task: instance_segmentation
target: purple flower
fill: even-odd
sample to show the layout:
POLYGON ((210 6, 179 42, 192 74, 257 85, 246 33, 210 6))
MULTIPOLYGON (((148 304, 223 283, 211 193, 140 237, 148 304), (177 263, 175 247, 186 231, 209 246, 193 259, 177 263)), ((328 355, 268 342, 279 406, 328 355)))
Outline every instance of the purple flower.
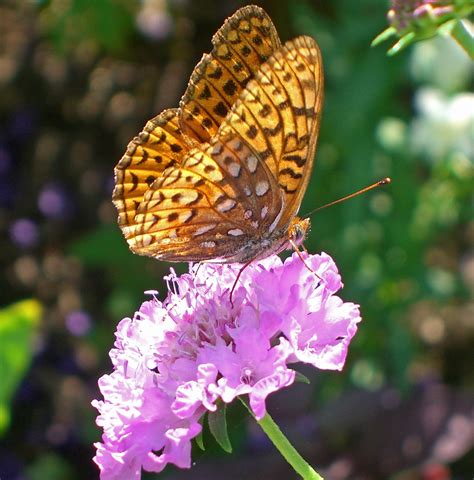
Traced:
POLYGON ((336 266, 328 254, 305 256, 306 266, 295 253, 283 263, 277 255, 253 263, 243 271, 230 303, 230 291, 241 267, 237 265, 205 265, 191 267, 190 272, 179 277, 172 271, 167 278, 169 294, 163 303, 155 298, 144 303, 132 319, 124 319, 117 327, 115 347, 110 354, 114 368, 112 374, 101 377, 99 384, 104 400, 92 402, 99 411, 97 422, 104 430, 102 443, 98 443, 95 461, 101 469, 101 479, 139 479, 142 468, 151 472, 159 472, 169 463, 188 468, 191 464, 191 440, 201 432, 200 419, 206 412, 216 410, 218 399, 228 403, 240 395, 249 395, 250 407, 258 420, 266 414, 266 399, 268 395, 294 383, 295 371, 288 366, 297 362, 309 363, 318 368, 339 370, 343 367, 350 341, 355 334, 360 317, 357 305, 344 302, 334 294, 343 286, 336 266))
POLYGON ((29 219, 25 218, 21 218, 16 220, 11 224, 10 229, 10 236, 12 240, 18 247, 27 249, 35 246, 38 242, 39 233, 37 224, 33 221, 29 219))
POLYGON ((81 311, 72 311, 66 316, 65 323, 67 328, 71 334, 77 336, 81 336, 85 335, 89 332, 91 325, 91 319, 89 315, 85 312, 81 311))
POLYGON ((70 215, 71 211, 71 202, 67 195, 66 189, 59 184, 53 183, 49 183, 43 187, 38 197, 38 209, 47 217, 61 219, 63 219, 70 215))

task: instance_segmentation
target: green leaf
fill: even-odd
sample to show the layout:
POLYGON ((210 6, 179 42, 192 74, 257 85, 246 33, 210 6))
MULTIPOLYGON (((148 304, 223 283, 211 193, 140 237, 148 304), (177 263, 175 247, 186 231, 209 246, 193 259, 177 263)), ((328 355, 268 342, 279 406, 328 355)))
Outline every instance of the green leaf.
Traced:
POLYGON ((196 445, 203 451, 205 451, 204 440, 203 435, 204 427, 204 423, 207 418, 207 413, 205 413, 198 421, 202 428, 200 433, 199 434, 199 435, 194 438, 196 445))
POLYGON ((392 56, 398 53, 404 49, 416 40, 416 35, 414 32, 410 32, 402 37, 400 39, 397 43, 390 48, 387 52, 389 56, 392 56))
POLYGON ((309 379, 303 374, 297 371, 295 371, 295 381, 301 383, 309 384, 311 383, 309 379))
POLYGON ((194 439, 196 444, 200 449, 200 450, 204 451, 205 449, 203 438, 203 431, 201 431, 194 439))
MULTIPOLYGON (((446 30, 465 52, 469 56, 471 60, 474 60, 474 46, 473 25, 467 20, 462 21, 460 20, 454 20, 446 23, 446 30)), ((440 27, 440 31, 444 27, 440 27)))
POLYGON ((377 46, 378 45, 394 35, 396 35, 396 28, 391 26, 386 29, 378 35, 377 36, 371 43, 371 47, 377 46))
POLYGON ((11 400, 32 360, 32 342, 38 326, 42 312, 41 304, 35 300, 31 299, 18 302, 0 310, 0 393, 0 435, 4 433, 9 426, 10 418, 11 400))
POLYGON ((214 412, 210 412, 208 415, 208 420, 209 428, 211 433, 214 437, 216 441, 226 453, 232 453, 232 446, 228 435, 226 417, 226 407, 224 403, 214 412))

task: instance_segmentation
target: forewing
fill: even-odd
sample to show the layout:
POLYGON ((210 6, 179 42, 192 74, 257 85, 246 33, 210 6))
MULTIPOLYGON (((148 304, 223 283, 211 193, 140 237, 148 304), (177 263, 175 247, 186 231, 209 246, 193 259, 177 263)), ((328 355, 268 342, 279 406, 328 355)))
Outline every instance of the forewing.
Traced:
POLYGON ((261 66, 254 79, 249 82, 218 132, 218 136, 234 135, 241 138, 252 147, 259 159, 264 162, 275 177, 284 197, 284 208, 277 226, 289 225, 299 208, 311 175, 317 138, 319 129, 323 97, 323 78, 321 54, 315 41, 311 37, 302 36, 288 42, 265 63, 261 66))
POLYGON ((119 214, 118 222, 124 233, 127 238, 130 227, 134 225, 138 206, 142 201, 145 193, 159 176, 170 166, 179 163, 188 150, 187 146, 180 131, 178 123, 178 109, 170 109, 164 111, 147 123, 142 132, 129 143, 126 152, 115 168, 115 186, 112 197, 119 214))
POLYGON ((213 49, 210 54, 205 54, 192 73, 187 89, 180 103, 181 114, 180 123, 183 133, 200 143, 207 142, 214 136, 225 117, 247 83, 257 72, 261 64, 267 60, 281 45, 277 32, 271 20, 263 10, 256 6, 248 6, 240 9, 225 22, 212 39, 213 49))

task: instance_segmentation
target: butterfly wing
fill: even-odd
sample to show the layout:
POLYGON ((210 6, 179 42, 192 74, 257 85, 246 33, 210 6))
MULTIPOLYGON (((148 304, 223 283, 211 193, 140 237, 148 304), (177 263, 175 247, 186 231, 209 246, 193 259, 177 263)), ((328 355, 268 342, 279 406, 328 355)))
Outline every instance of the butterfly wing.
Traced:
POLYGON ((178 123, 178 109, 170 109, 163 112, 148 122, 142 132, 130 142, 124 155, 115 168, 115 186, 112 197, 119 214, 118 222, 126 237, 129 225, 133 225, 139 204, 142 202, 144 194, 158 177, 162 175, 164 170, 175 163, 179 163, 188 150, 187 146, 180 131, 178 123))
POLYGON ((180 103, 180 124, 184 134, 199 143, 207 142, 213 137, 232 106, 249 80, 253 78, 260 65, 270 57, 272 53, 282 46, 272 21, 262 9, 256 6, 248 6, 240 9, 228 19, 212 38, 213 49, 210 54, 205 54, 192 73, 187 89, 180 103))
POLYGON ((181 164, 169 167, 146 193, 136 216, 134 229, 130 231, 129 244, 134 252, 169 261, 195 261, 238 262, 247 254, 243 251, 253 243, 262 224, 269 226, 272 220, 271 211, 280 211, 282 199, 275 178, 262 162, 258 161, 253 150, 237 138, 215 139, 210 145, 195 148, 181 164))
POLYGON ((308 37, 299 37, 274 53, 247 85, 210 143, 197 146, 182 161, 167 168, 148 190, 138 208, 134 226, 128 230, 128 240, 133 252, 170 261, 198 261, 241 262, 245 259, 260 256, 264 252, 278 251, 281 238, 272 239, 273 231, 285 232, 299 207, 311 173, 322 103, 322 65, 319 50, 314 40, 308 37))
POLYGON ((281 228, 288 226, 299 209, 311 175, 322 110, 323 96, 323 74, 321 53, 314 39, 305 35, 288 42, 265 63, 260 68, 254 79, 249 82, 217 133, 222 136, 234 135, 241 138, 254 149, 259 160, 264 162, 275 177, 284 197, 284 207, 276 227, 281 228))

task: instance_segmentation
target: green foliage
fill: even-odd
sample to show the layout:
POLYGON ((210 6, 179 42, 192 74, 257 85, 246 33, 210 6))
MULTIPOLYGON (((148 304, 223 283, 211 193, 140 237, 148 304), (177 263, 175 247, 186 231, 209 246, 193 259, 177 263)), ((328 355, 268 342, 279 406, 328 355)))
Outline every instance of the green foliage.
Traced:
POLYGON ((63 2, 52 0, 43 6, 42 14, 45 33, 51 38, 58 50, 64 53, 69 52, 79 44, 94 49, 98 48, 116 54, 124 50, 134 32, 133 19, 135 4, 127 0, 96 0, 92 2, 88 0, 74 0, 63 2))
MULTIPOLYGON (((201 451, 205 451, 205 448, 203 435, 203 431, 201 429, 201 431, 194 439, 195 444, 196 444, 201 451)), ((202 425, 202 419, 206 417, 204 415, 203 417, 201 417, 200 422, 202 425)))
MULTIPOLYGON (((404 390, 410 384, 408 370, 421 352, 408 323, 409 309, 424 299, 446 302, 464 293, 458 273, 426 264, 426 254, 451 231, 468 222, 473 179, 472 168, 463 145, 469 142, 468 127, 459 122, 452 124, 427 110, 432 102, 423 95, 424 90, 415 91, 416 82, 410 79, 410 57, 406 55, 388 59, 383 54, 367 48, 377 23, 361 18, 367 8, 378 12, 370 18, 384 18, 383 5, 368 1, 354 8, 343 1, 333 2, 330 16, 323 17, 306 2, 300 1, 290 10, 296 31, 313 35, 321 46, 325 63, 326 93, 321 132, 313 177, 302 208, 303 213, 386 176, 392 177, 392 184, 378 191, 317 213, 312 219, 313 231, 307 245, 311 251, 327 251, 336 259, 345 282, 343 297, 360 303, 363 320, 351 350, 345 379, 365 388, 377 388, 394 382, 404 390), (418 101, 418 115, 411 117, 409 98, 400 102, 402 93, 411 80, 414 98, 418 101)), ((437 68, 446 75, 437 75, 438 85, 450 84, 450 96, 468 86, 461 81, 455 87, 446 72, 463 71, 465 59, 442 45, 450 40, 439 37, 430 57, 425 56, 425 71, 432 71, 437 68)), ((329 375, 324 375, 323 379, 333 385, 320 391, 338 395, 344 386, 329 375)), ((429 42, 416 45, 415 56, 419 48, 430 48, 429 42)), ((451 96, 447 97, 441 109, 447 112, 451 96)), ((467 78, 460 73, 455 79, 467 78)))
POLYGON ((158 288, 158 282, 161 286, 163 272, 168 270, 162 265, 162 271, 155 272, 149 265, 148 259, 134 255, 130 251, 117 225, 104 225, 82 236, 71 245, 69 252, 80 260, 83 264, 92 269, 105 269, 112 288, 106 302, 108 312, 114 318, 119 318, 132 314, 143 299, 143 292, 152 288, 158 288))
POLYGON ((311 383, 309 379, 303 374, 297 371, 295 373, 295 382, 303 383, 305 384, 309 384, 311 383))
POLYGON ((72 479, 77 478, 74 474, 74 471, 72 466, 60 456, 55 454, 49 453, 50 454, 45 454, 40 457, 28 467, 27 478, 30 480, 41 480, 46 478, 52 480, 72 479))
POLYGON ((228 453, 232 453, 232 446, 228 434, 227 428, 226 411, 226 407, 225 403, 220 402, 219 406, 215 412, 209 412, 208 417, 208 421, 209 429, 216 441, 224 451, 228 453))
POLYGON ((4 433, 9 426, 11 401, 18 387, 31 363, 33 350, 33 341, 42 313, 42 307, 38 301, 32 299, 18 302, 0 310, 0 407, 0 435, 4 433))

